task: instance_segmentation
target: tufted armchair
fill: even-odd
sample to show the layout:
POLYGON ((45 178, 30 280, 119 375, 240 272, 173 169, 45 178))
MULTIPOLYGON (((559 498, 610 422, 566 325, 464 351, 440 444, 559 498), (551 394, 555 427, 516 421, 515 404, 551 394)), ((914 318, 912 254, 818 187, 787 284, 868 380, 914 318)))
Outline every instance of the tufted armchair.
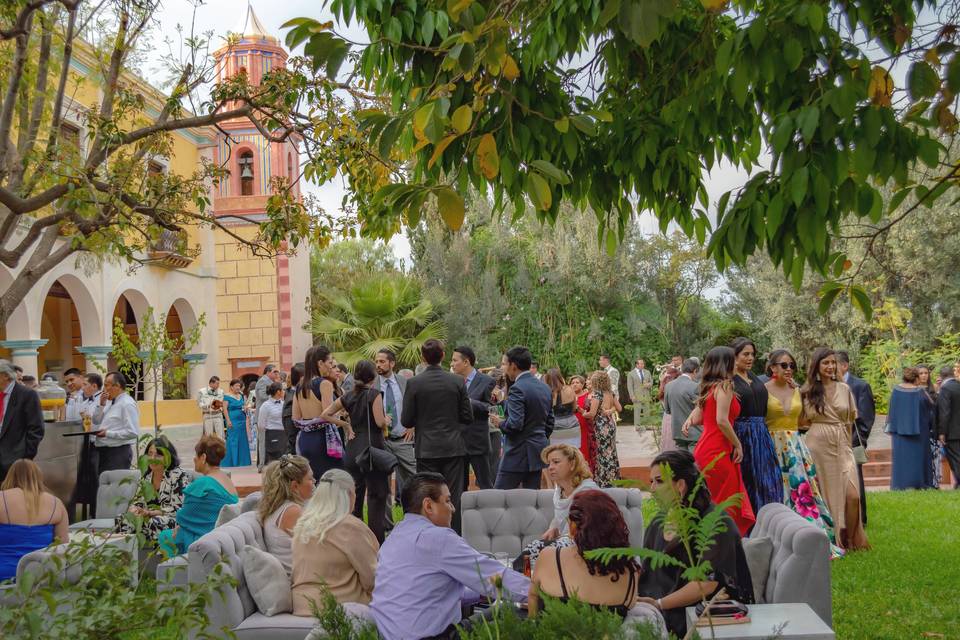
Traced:
MULTIPOLYGON (((462 529, 464 539, 477 550, 486 553, 506 553, 514 558, 527 545, 545 532, 554 515, 552 490, 513 489, 509 490, 485 490, 465 492, 462 496, 462 529)), ((630 530, 630 545, 637 547, 643 546, 643 518, 641 508, 641 492, 636 489, 613 488, 604 490, 617 502, 630 530)))
MULTIPOLYGON (((807 603, 827 625, 832 626, 831 574, 829 540, 824 531, 802 517, 783 504, 774 503, 763 506, 757 515, 757 522, 749 538, 769 537, 774 544, 765 586, 763 599, 765 603, 807 603)), ((755 585, 761 576, 753 576, 755 585)))

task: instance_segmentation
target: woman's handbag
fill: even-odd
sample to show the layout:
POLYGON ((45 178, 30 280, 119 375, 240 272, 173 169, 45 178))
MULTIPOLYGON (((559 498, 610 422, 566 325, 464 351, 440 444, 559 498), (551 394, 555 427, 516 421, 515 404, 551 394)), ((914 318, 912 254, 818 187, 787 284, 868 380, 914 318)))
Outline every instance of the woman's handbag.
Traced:
POLYGON ((355 461, 358 467, 365 472, 372 472, 376 471, 389 475, 398 465, 398 460, 396 456, 388 451, 372 446, 372 433, 370 409, 370 403, 367 403, 368 446, 361 453, 356 456, 355 461))
POLYGON ((854 433, 859 444, 852 448, 854 460, 859 465, 867 464, 868 460, 865 447, 863 445, 862 438, 855 422, 853 426, 854 433))

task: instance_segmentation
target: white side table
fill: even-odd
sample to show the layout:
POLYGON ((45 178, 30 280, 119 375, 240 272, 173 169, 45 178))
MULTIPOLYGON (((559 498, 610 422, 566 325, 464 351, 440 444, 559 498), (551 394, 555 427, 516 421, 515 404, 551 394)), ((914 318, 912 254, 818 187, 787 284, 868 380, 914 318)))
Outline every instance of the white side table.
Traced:
MULTIPOLYGON (((697 628, 703 640, 714 638, 728 640, 759 640, 772 637, 776 631, 780 630, 779 638, 794 640, 835 640, 835 632, 805 603, 784 603, 780 604, 770 604, 748 605, 750 619, 749 623, 713 627, 713 636, 709 626, 697 628)), ((686 608, 688 627, 696 623, 695 607, 686 608)))

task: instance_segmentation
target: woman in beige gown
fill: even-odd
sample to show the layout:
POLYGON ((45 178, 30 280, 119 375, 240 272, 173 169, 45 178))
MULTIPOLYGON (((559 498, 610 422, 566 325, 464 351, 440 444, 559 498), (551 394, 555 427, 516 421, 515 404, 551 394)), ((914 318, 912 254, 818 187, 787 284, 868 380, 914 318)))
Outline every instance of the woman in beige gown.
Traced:
POLYGON ((807 426, 805 441, 815 464, 822 494, 825 498, 837 532, 836 545, 847 550, 869 549, 869 545, 860 517, 860 498, 857 472, 851 444, 851 428, 856 418, 856 404, 849 386, 836 380, 837 367, 834 353, 831 349, 821 348, 814 351, 808 367, 806 383, 801 391, 803 406, 799 422, 802 427, 807 426))

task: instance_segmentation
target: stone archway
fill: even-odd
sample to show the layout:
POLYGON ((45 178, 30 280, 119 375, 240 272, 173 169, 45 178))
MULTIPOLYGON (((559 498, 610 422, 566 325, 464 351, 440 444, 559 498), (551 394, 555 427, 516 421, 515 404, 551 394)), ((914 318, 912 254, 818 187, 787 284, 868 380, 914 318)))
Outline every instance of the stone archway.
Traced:
MULTIPOLYGON (((139 332, 151 308, 146 296, 136 289, 126 288, 118 294, 111 314, 109 318, 110 334, 110 343, 112 341, 115 319, 119 318, 124 332, 132 343, 139 344, 139 332)), ((135 390, 135 398, 139 400, 144 399, 144 389, 143 376, 141 371, 122 371, 132 379, 139 381, 135 390)), ((119 368, 116 359, 110 356, 106 365, 109 370, 115 370, 119 368)))
POLYGON ((61 377, 70 367, 85 371, 87 363, 83 354, 77 350, 85 344, 98 343, 102 340, 96 305, 92 296, 84 283, 73 274, 63 274, 52 281, 42 298, 39 327, 41 340, 47 341, 38 350, 38 373, 52 372, 61 377))

